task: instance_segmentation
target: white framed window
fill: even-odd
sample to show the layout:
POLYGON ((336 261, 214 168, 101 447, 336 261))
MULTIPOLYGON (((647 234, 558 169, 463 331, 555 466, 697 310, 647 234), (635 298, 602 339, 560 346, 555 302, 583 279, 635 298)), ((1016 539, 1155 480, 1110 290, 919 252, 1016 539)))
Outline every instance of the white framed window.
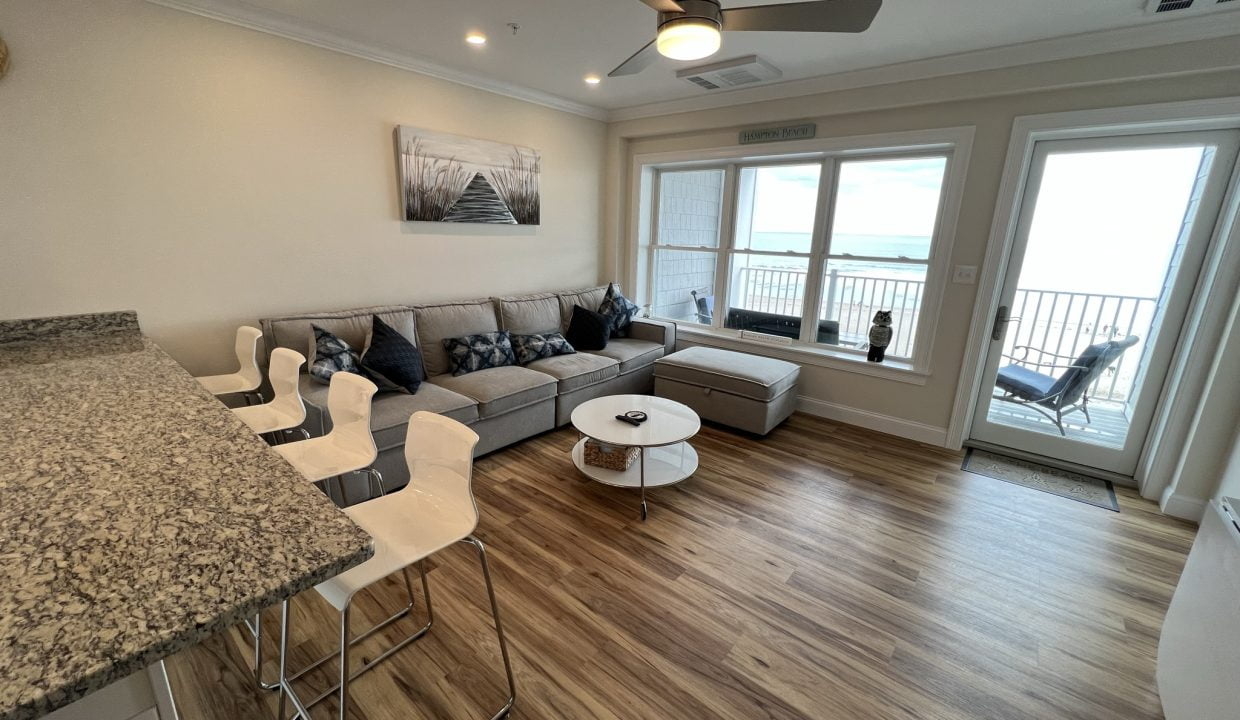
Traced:
POLYGON ((750 148, 681 154, 636 156, 638 237, 634 255, 638 294, 646 299, 652 317, 676 321, 688 332, 786 344, 789 350, 852 361, 864 361, 869 328, 875 311, 892 310, 894 331, 887 353, 890 367, 928 374, 931 342, 944 287, 972 129, 962 128, 847 140, 788 143, 786 153, 742 156, 750 148))

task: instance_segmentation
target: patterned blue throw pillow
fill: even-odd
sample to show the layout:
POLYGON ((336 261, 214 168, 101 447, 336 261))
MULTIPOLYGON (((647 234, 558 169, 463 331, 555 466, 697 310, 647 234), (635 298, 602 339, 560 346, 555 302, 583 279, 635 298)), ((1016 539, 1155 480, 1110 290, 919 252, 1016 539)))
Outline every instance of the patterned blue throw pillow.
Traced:
POLYGON ((506 330, 454 338, 444 338, 443 342, 454 377, 490 368, 515 365, 516 361, 510 335, 506 330))
POLYGON ((638 306, 626 298, 614 283, 610 283, 603 300, 599 307, 598 312, 609 319, 611 324, 611 337, 622 338, 628 336, 628 329, 639 310, 638 306))
POLYGON ((517 361, 521 366, 537 360, 559 355, 574 354, 577 350, 558 332, 553 333, 524 335, 512 335, 511 340, 517 361))
POLYGON ((336 372, 344 372, 359 373, 359 355, 347 343, 328 331, 316 325, 311 325, 315 338, 315 359, 309 370, 310 375, 315 379, 326 384, 330 384, 330 378, 336 372))

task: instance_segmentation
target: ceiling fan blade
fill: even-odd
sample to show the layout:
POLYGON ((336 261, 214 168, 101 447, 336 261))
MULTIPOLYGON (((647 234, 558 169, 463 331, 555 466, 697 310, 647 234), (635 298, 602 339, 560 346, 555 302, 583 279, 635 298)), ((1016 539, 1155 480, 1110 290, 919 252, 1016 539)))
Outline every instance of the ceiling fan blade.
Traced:
POLYGON ((882 0, 816 0, 816 1, 734 8, 723 10, 723 29, 729 31, 788 31, 811 32, 862 32, 868 28, 882 5, 882 0))
POLYGON ((637 74, 654 62, 659 57, 656 47, 656 41, 652 40, 642 48, 614 69, 608 73, 608 77, 616 77, 637 74))
POLYGON ((674 0, 639 0, 648 6, 660 12, 683 12, 682 6, 674 0))

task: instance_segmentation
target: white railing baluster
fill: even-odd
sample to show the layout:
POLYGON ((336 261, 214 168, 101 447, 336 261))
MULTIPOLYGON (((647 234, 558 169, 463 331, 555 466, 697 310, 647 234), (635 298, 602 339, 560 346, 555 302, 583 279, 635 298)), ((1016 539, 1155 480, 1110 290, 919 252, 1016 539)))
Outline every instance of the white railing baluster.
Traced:
MULTIPOLYGON (((1156 306, 1156 298, 1018 288, 1009 315, 1021 320, 1005 334, 1004 353, 1011 354, 1017 345, 1032 346, 1063 355, 1075 356, 1087 345, 1134 333, 1138 318, 1144 322, 1156 306), (1127 320, 1127 328, 1120 329, 1121 317, 1127 320)), ((822 305, 809 311, 817 319, 837 320, 841 336, 864 340, 874 313, 881 309, 891 309, 896 327, 888 355, 907 357, 912 353, 925 287, 925 281, 844 274, 833 268, 827 272, 822 305)), ((748 267, 739 269, 740 299, 746 309, 791 316, 799 316, 806 297, 808 270, 748 267)), ((1124 400, 1131 394, 1134 378, 1124 371, 1137 361, 1122 356, 1114 366, 1111 379, 1100 377, 1091 388, 1091 399, 1124 400)), ((1140 349, 1127 353, 1139 357, 1140 349)))

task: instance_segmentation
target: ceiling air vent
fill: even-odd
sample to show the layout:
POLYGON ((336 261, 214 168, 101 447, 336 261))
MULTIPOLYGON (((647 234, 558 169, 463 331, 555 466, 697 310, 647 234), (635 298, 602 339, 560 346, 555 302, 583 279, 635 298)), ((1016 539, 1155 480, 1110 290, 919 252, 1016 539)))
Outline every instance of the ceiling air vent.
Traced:
POLYGON ((1240 8, 1240 2, 1233 2, 1233 0, 1149 0, 1146 6, 1146 14, 1152 15, 1177 11, 1189 11, 1196 12, 1240 8))
POLYGON ((778 68, 754 55, 750 55, 678 71, 677 76, 707 90, 726 89, 769 81, 781 77, 782 73, 778 68))

